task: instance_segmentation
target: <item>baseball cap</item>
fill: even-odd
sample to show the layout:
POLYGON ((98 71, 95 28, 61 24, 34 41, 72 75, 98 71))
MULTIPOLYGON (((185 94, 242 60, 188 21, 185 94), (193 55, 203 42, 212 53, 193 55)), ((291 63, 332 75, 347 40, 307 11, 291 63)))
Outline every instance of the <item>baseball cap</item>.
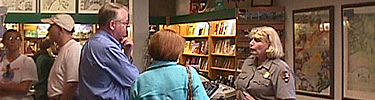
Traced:
POLYGON ((44 23, 55 24, 69 31, 72 31, 73 28, 75 23, 73 18, 70 15, 66 14, 58 14, 54 15, 50 18, 41 19, 42 22, 44 23))

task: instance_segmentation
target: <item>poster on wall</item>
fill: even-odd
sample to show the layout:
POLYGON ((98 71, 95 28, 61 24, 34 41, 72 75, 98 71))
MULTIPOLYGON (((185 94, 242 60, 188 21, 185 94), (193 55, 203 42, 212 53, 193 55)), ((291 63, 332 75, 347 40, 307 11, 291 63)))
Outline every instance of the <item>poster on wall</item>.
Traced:
POLYGON ((375 99, 375 11, 375 2, 370 3, 359 4, 349 5, 344 5, 342 10, 343 14, 342 18, 343 22, 344 50, 344 61, 343 59, 344 65, 344 98, 363 99, 375 99))
POLYGON ((40 0, 40 13, 75 13, 76 5, 76 0, 40 0))
POLYGON ((305 9, 297 10, 293 11, 293 16, 294 32, 293 36, 294 42, 294 70, 296 77, 296 87, 297 93, 320 95, 324 96, 333 97, 333 56, 333 5, 328 7, 324 7, 305 9))
POLYGON ((36 8, 37 0, 0 0, 0 6, 7 7, 8 7, 8 13, 36 13, 36 8))
POLYGON ((79 0, 79 6, 78 13, 84 13, 93 14, 97 14, 99 10, 103 5, 104 7, 104 4, 109 3, 113 3, 116 1, 114 0, 79 0))

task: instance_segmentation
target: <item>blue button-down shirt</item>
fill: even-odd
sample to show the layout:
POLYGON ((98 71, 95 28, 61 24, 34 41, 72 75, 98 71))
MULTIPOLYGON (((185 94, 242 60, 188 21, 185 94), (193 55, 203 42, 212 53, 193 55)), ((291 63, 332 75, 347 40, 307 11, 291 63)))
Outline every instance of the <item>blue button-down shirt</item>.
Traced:
POLYGON ((98 33, 91 37, 88 41, 84 46, 82 50, 81 57, 81 61, 79 71, 80 76, 79 89, 79 95, 83 98, 89 100, 101 100, 105 99, 118 100, 129 100, 130 90, 132 85, 135 80, 139 75, 139 71, 137 67, 133 65, 131 60, 121 51, 122 46, 117 40, 104 30, 99 30, 98 33))

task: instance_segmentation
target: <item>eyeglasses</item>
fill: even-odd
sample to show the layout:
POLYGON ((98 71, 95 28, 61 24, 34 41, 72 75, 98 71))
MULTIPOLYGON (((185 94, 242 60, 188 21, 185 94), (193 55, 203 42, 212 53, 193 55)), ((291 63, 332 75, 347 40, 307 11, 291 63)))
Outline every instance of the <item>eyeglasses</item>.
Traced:
POLYGON ((115 20, 115 22, 118 22, 126 26, 127 27, 129 27, 129 22, 128 21, 124 22, 119 20, 115 20))
POLYGON ((18 37, 10 37, 4 39, 6 40, 10 40, 8 41, 17 40, 21 40, 21 37, 17 36, 18 37))

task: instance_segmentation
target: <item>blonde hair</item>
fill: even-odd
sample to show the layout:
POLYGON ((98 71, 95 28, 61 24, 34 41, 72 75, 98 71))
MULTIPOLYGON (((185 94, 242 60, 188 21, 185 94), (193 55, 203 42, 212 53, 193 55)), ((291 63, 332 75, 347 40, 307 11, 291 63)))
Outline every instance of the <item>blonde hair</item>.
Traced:
POLYGON ((268 58, 282 58, 284 55, 283 48, 279 37, 278 34, 274 28, 266 26, 261 26, 263 27, 257 27, 252 29, 250 33, 250 36, 255 35, 255 37, 258 37, 262 39, 264 38, 270 44, 266 52, 268 58))
POLYGON ((148 46, 148 50, 149 54, 154 60, 163 61, 177 61, 178 58, 182 53, 184 49, 184 47, 185 39, 183 38, 178 34, 174 31, 170 30, 163 30, 155 33, 152 37, 148 46))
POLYGON ((103 26, 107 26, 111 20, 113 20, 120 19, 118 18, 120 13, 119 11, 120 9, 124 9, 128 12, 129 12, 128 8, 125 6, 121 4, 117 3, 108 3, 104 5, 99 11, 98 17, 98 21, 99 25, 103 26))

